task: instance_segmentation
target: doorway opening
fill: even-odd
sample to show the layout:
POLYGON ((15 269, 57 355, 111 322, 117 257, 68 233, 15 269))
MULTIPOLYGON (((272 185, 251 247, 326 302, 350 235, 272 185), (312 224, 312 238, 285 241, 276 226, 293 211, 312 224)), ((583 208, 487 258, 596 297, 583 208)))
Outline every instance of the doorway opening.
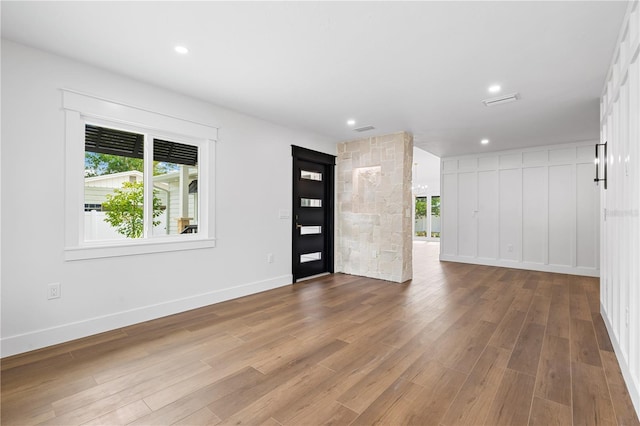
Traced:
POLYGON ((440 196, 440 159, 434 155, 427 152, 419 148, 414 147, 414 158, 412 183, 413 205, 413 228, 412 230, 413 240, 421 241, 439 241, 441 233, 440 196))

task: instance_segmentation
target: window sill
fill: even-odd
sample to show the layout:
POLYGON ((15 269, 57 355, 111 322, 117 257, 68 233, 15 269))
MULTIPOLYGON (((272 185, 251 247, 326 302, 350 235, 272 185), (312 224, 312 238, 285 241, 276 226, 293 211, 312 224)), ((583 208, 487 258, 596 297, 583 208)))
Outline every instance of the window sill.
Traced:
POLYGON ((215 247, 215 239, 207 238, 192 239, 180 237, 180 239, 163 240, 151 240, 130 242, 102 243, 86 243, 82 246, 64 249, 64 257, 65 261, 73 261, 112 257, 116 257, 168 252, 210 248, 215 247))

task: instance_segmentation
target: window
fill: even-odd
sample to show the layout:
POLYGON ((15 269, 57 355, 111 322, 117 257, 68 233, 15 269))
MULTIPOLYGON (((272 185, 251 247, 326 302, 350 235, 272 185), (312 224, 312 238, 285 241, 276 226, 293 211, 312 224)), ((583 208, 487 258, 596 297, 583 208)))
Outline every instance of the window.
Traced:
POLYGON ((97 205, 102 207, 98 213, 84 214, 84 241, 146 238, 165 235, 182 235, 186 233, 198 233, 198 145, 154 138, 151 134, 137 133, 90 124, 85 124, 84 189, 85 212, 88 206, 97 205), (151 185, 145 184, 145 169, 152 172, 151 185))
POLYGON ((68 91, 63 91, 63 102, 67 124, 66 216, 65 231, 66 240, 65 259, 72 260, 210 247, 214 246, 212 214, 214 210, 208 188, 212 188, 213 144, 218 133, 216 128, 68 91))
POLYGON ((102 211, 102 207, 101 204, 89 203, 85 203, 84 207, 84 211, 86 212, 93 211, 102 211))
POLYGON ((433 195, 435 196, 416 196, 414 201, 414 238, 420 239, 424 238, 429 239, 439 239, 441 230, 440 211, 440 196, 433 195))
POLYGON ((322 207, 322 200, 320 199, 314 199, 302 198, 300 199, 301 203, 301 207, 322 207))
POLYGON ((426 206, 427 206, 427 196, 419 196, 415 198, 415 203, 414 226, 414 237, 427 237, 428 228, 428 223, 426 206))
POLYGON ((301 177, 302 179, 318 181, 322 181, 322 173, 303 170, 301 170, 301 177))
POLYGON ((440 208, 440 196, 431 196, 431 238, 440 238, 441 227, 440 208))

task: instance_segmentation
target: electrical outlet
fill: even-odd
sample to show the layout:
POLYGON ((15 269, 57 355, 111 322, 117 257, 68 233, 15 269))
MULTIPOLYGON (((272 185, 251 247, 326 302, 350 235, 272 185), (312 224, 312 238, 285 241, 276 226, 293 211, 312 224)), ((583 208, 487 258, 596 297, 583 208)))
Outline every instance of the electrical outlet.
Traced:
POLYGON ((507 249, 507 251, 511 253, 512 252, 514 251, 514 248, 512 244, 508 244, 507 249))
POLYGON ((273 263, 274 261, 274 255, 271 253, 270 252, 267 256, 267 262, 269 263, 273 263))
POLYGON ((47 298, 50 299, 60 298, 61 292, 60 283, 49 283, 47 287, 47 298))

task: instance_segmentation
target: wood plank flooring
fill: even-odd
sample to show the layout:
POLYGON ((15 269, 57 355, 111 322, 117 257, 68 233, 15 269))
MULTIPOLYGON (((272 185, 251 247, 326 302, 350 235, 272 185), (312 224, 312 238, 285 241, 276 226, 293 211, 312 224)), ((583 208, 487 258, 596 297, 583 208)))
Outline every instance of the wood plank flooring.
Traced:
POLYGON ((128 424, 225 425, 229 424, 294 425, 334 424, 339 425, 584 425, 639 425, 599 311, 598 279, 437 261, 438 244, 421 242, 414 245, 414 280, 402 285, 366 278, 337 274, 133 326, 2 360, 1 417, 2 425, 107 425, 128 424))

